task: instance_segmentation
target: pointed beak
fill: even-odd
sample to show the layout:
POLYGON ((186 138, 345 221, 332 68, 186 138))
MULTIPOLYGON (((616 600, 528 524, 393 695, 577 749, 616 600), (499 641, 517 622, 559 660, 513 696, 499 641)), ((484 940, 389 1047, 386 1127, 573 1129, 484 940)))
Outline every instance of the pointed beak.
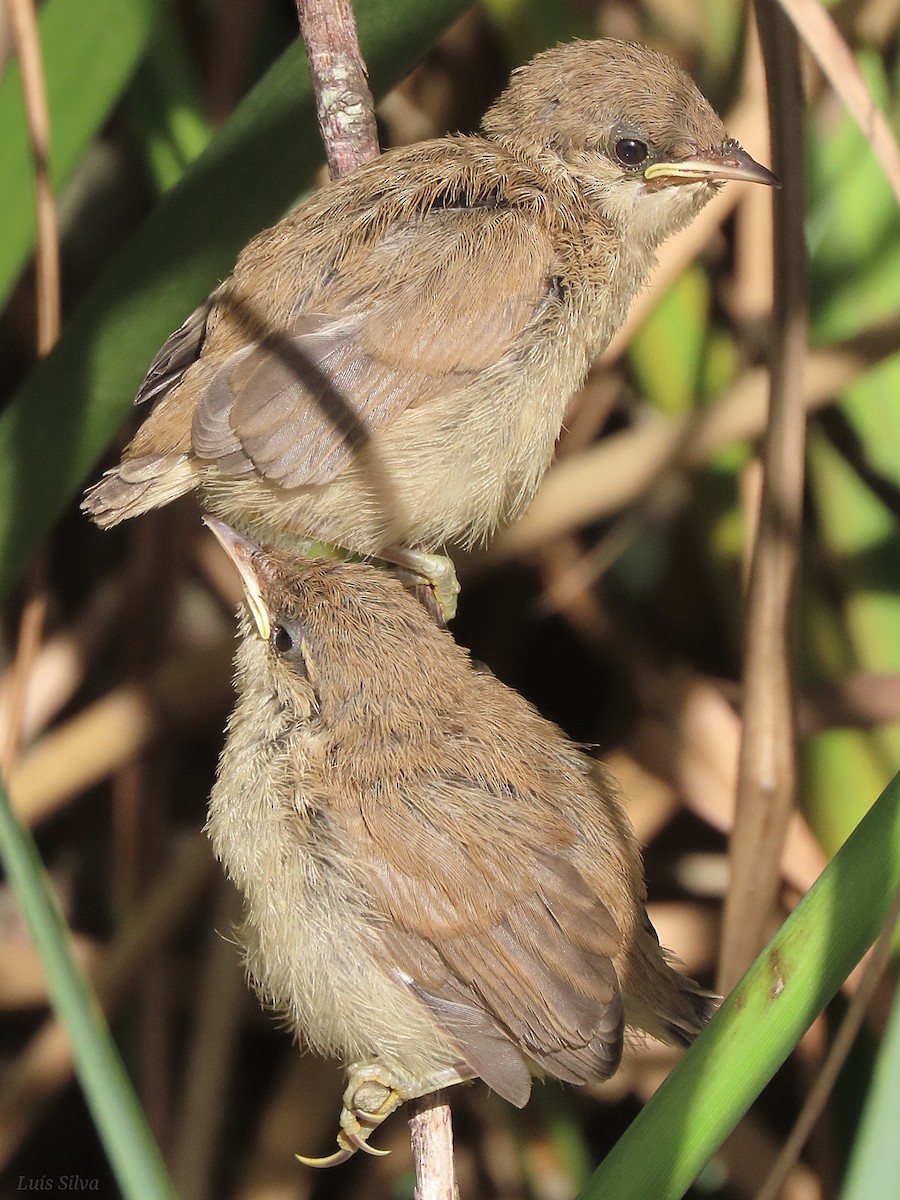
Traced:
POLYGON ((260 578, 253 563, 254 557, 260 554, 260 547, 253 541, 239 534, 229 526, 217 518, 207 515, 202 518, 228 555, 238 572, 242 583, 247 603, 261 638, 267 641, 271 631, 271 624, 267 608, 262 595, 260 578))
POLYGON ((721 152, 694 156, 676 162, 656 162, 646 168, 644 176, 647 181, 658 181, 663 184, 694 181, 723 182, 732 180, 757 183, 780 189, 781 183, 771 171, 757 162, 736 142, 725 144, 721 152))

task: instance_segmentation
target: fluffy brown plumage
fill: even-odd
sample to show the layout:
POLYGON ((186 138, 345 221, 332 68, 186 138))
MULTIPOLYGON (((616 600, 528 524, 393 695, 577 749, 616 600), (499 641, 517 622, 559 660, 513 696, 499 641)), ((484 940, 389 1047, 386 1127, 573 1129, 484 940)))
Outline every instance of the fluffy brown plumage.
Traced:
POLYGON ((217 522, 210 523, 241 571, 256 624, 244 615, 237 658, 237 701, 211 798, 208 827, 218 855, 246 898, 246 959, 259 992, 313 1049, 351 1065, 339 1159, 364 1142, 370 1127, 403 1100, 476 1075, 519 1107, 529 1098, 532 1073, 545 1072, 575 1084, 606 1078, 618 1068, 626 1025, 671 1042, 689 1043, 713 1008, 709 997, 671 967, 647 918, 641 860, 632 830, 607 774, 513 691, 480 670, 393 577, 368 565, 301 559, 282 552, 266 553, 217 522), (352 1100, 361 1072, 383 1082, 391 1100, 359 1133, 361 1102, 352 1100))
POLYGON ((517 71, 475 136, 447 137, 393 150, 326 188, 247 246, 233 273, 162 347, 137 397, 157 403, 116 467, 88 492, 84 508, 105 527, 199 487, 203 506, 249 535, 289 547, 308 537, 372 554, 396 545, 435 549, 448 540, 478 540, 517 514, 530 499, 550 461, 566 405, 625 316, 632 298, 647 278, 659 243, 691 220, 726 178, 775 180, 728 138, 721 122, 684 72, 664 55, 639 46, 608 40, 559 45, 517 71))

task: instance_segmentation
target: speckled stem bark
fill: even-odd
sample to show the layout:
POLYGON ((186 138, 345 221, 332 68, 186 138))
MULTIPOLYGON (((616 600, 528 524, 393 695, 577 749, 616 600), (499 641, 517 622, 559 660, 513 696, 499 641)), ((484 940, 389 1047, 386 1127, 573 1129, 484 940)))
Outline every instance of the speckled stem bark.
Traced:
POLYGON ((445 1101, 443 1093, 438 1091, 415 1102, 416 1107, 414 1116, 409 1121, 411 1142, 416 1172, 415 1200, 460 1200, 455 1175, 451 1115, 449 1106, 445 1101))
POLYGON ((300 29, 307 53, 316 102, 318 119, 332 179, 340 177, 362 163, 377 157, 380 152, 374 113, 374 103, 367 81, 367 72, 359 47, 355 18, 349 0, 296 0, 300 29))

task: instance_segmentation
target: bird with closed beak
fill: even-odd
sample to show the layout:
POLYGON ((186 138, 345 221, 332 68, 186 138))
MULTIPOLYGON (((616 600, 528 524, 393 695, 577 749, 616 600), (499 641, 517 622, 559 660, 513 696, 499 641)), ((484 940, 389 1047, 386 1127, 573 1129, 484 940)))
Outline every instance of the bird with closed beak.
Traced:
POLYGON ((566 407, 647 280, 659 244, 690 222, 725 181, 778 182, 728 135, 720 119, 683 70, 661 52, 619 40, 599 40, 557 45, 517 70, 474 136, 447 136, 389 151, 320 191, 245 247, 233 272, 165 343, 151 365, 136 400, 156 402, 117 466, 88 492, 83 507, 106 527, 198 488, 203 506, 249 536, 292 549, 323 542, 406 565, 437 584, 446 614, 455 608, 455 575, 438 553, 446 542, 475 543, 523 511, 550 463, 566 407))
POLYGON ((349 1071, 336 1153, 311 1165, 333 1165, 368 1147, 369 1134, 402 1102, 478 1077, 513 1105, 526 1105, 535 1073, 577 1084, 606 1079, 618 1068, 626 1029, 640 1030, 669 1043, 689 1044, 711 1014, 716 1000, 672 967, 649 921, 640 852, 614 785, 603 769, 490 672, 474 669, 469 657, 394 577, 370 564, 310 559, 260 547, 214 518, 205 518, 241 575, 247 603, 236 660, 237 697, 210 800, 208 827, 217 855, 245 898, 245 918, 240 937, 255 988, 311 1049, 341 1060, 349 1071))

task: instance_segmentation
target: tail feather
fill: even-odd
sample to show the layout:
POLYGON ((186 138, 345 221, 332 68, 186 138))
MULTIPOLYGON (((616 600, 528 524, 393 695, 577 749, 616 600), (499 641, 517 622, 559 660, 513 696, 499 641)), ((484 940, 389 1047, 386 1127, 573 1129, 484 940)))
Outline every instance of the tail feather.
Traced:
POLYGON ((626 1017, 629 1026, 639 1029, 668 1044, 689 1046, 716 1011, 721 1001, 718 995, 701 987, 696 981, 678 971, 672 964, 675 957, 660 947, 654 929, 647 919, 623 965, 626 1017))
POLYGON ((101 528, 108 528, 122 521, 168 503, 197 486, 199 479, 195 464, 183 453, 161 456, 146 456, 124 461, 108 472, 86 492, 81 507, 101 528))
POLYGON ((711 991, 703 989, 691 978, 678 974, 679 983, 677 1001, 670 1012, 664 1015, 663 1022, 666 1035, 665 1040, 676 1045, 689 1046, 716 1012, 721 1002, 721 996, 711 991))

